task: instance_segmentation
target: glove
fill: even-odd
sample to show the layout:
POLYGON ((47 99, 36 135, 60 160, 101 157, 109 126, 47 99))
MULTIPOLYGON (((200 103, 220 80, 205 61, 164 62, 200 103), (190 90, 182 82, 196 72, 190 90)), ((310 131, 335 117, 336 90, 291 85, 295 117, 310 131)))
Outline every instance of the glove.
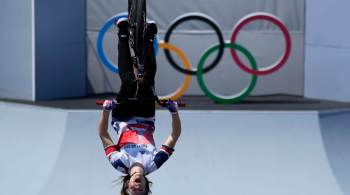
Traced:
POLYGON ((172 115, 173 114, 174 114, 178 113, 178 103, 175 101, 169 100, 168 102, 167 100, 166 107, 172 115))
POLYGON ((105 100, 103 104, 103 110, 106 111, 110 111, 114 108, 115 104, 115 101, 113 100, 105 100))

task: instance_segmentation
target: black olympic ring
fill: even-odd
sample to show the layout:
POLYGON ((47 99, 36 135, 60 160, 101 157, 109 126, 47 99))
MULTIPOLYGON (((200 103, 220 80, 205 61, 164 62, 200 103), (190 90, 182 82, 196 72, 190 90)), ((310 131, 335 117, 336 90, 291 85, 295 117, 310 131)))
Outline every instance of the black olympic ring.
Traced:
MULTIPOLYGON (((213 28, 217 35, 219 40, 219 48, 218 53, 216 57, 210 65, 209 65, 203 69, 203 73, 206 73, 213 69, 220 61, 223 56, 225 48, 225 42, 224 37, 220 28, 216 21, 210 17, 204 14, 198 13, 188 13, 182 15, 178 17, 172 22, 165 35, 164 40, 166 43, 170 42, 170 37, 174 29, 179 25, 187 21, 192 20, 199 20, 207 24, 213 28)), ((164 51, 165 52, 165 56, 171 65, 177 70, 185 74, 195 75, 197 74, 197 70, 196 69, 186 70, 176 63, 171 54, 166 48, 164 51)))

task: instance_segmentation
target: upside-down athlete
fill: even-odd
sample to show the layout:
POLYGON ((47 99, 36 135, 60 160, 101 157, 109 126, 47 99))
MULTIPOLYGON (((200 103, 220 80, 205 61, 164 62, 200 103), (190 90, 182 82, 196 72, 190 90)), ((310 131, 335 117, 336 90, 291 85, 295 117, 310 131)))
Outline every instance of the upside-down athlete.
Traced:
POLYGON ((137 81, 129 47, 129 31, 127 19, 123 18, 117 21, 119 43, 118 41, 118 61, 119 75, 122 82, 120 90, 115 100, 105 100, 98 128, 100 137, 107 157, 114 168, 125 174, 122 179, 123 184, 121 191, 121 195, 147 195, 151 193, 150 188, 151 183, 146 176, 161 167, 168 159, 174 151, 174 148, 181 133, 181 124, 179 116, 177 103, 173 101, 168 101, 166 105, 171 114, 172 122, 172 131, 158 151, 153 138, 155 127, 155 100, 151 98, 154 97, 154 83, 156 71, 156 61, 153 49, 153 41, 157 31, 157 25, 153 22, 147 23, 147 42, 146 46, 148 51, 146 55, 144 67, 144 75, 142 82, 137 81), (113 141, 108 131, 109 116, 112 110, 112 119, 111 123, 118 135, 118 140, 116 145, 113 141), (127 98, 136 98, 137 99, 131 100, 127 98))

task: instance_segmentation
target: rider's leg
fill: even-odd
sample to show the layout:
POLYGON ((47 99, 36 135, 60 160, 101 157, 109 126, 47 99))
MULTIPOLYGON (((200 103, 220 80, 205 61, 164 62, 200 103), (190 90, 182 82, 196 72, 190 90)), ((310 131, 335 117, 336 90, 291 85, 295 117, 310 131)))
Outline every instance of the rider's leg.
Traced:
POLYGON ((157 33, 157 27, 155 22, 151 21, 147 23, 146 40, 146 53, 144 65, 145 66, 144 81, 144 85, 142 90, 139 96, 144 97, 152 97, 155 95, 154 88, 155 78, 157 67, 157 65, 153 46, 155 37, 157 33))
POLYGON ((140 101, 136 102, 138 110, 134 112, 139 116, 146 117, 154 117, 155 113, 155 100, 154 98, 156 94, 155 93, 154 87, 155 83, 156 67, 157 65, 154 51, 153 47, 154 39, 157 33, 157 27, 154 21, 150 23, 148 23, 147 28, 146 53, 144 65, 145 65, 144 81, 140 90, 138 94, 139 98, 151 98, 148 100, 140 101))
POLYGON ((116 98, 119 103, 112 111, 113 118, 120 120, 126 119, 132 116, 133 114, 130 104, 126 99, 129 97, 134 97, 136 89, 136 85, 135 78, 133 71, 133 67, 132 60, 130 52, 129 44, 129 40, 128 23, 127 19, 121 19, 117 21, 118 33, 119 42, 118 43, 118 68, 119 74, 121 81, 121 85, 120 89, 116 98))
POLYGON ((128 97, 133 97, 136 89, 135 78, 133 71, 132 58, 130 53, 129 42, 128 22, 127 18, 123 18, 119 20, 118 19, 117 26, 119 30, 118 33, 119 42, 118 43, 118 66, 119 74, 121 81, 121 87, 117 99, 122 99, 128 97))
POLYGON ((146 40, 147 45, 147 49, 145 63, 146 73, 145 78, 150 84, 150 85, 154 86, 154 81, 157 68, 156 58, 155 56, 154 49, 153 45, 158 31, 156 23, 154 21, 150 21, 147 25, 148 30, 147 31, 147 42, 146 40))

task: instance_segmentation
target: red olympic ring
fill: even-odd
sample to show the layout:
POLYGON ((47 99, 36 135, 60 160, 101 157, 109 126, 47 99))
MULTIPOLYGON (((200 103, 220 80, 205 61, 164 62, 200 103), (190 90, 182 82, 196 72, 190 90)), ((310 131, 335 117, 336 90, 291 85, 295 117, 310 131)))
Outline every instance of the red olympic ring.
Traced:
POLYGON ((231 43, 236 43, 237 39, 237 37, 242 28, 249 23, 250 23, 257 20, 266 20, 278 26, 282 32, 284 36, 285 42, 285 47, 283 56, 274 64, 268 67, 256 70, 251 69, 242 62, 237 54, 236 50, 232 49, 231 50, 231 54, 234 60, 240 68, 246 72, 247 72, 254 75, 265 75, 270 74, 280 69, 287 61, 290 55, 292 48, 292 42, 291 37, 288 30, 282 21, 274 15, 262 12, 258 12, 247 15, 243 18, 237 23, 233 29, 232 35, 231 38, 231 43))

